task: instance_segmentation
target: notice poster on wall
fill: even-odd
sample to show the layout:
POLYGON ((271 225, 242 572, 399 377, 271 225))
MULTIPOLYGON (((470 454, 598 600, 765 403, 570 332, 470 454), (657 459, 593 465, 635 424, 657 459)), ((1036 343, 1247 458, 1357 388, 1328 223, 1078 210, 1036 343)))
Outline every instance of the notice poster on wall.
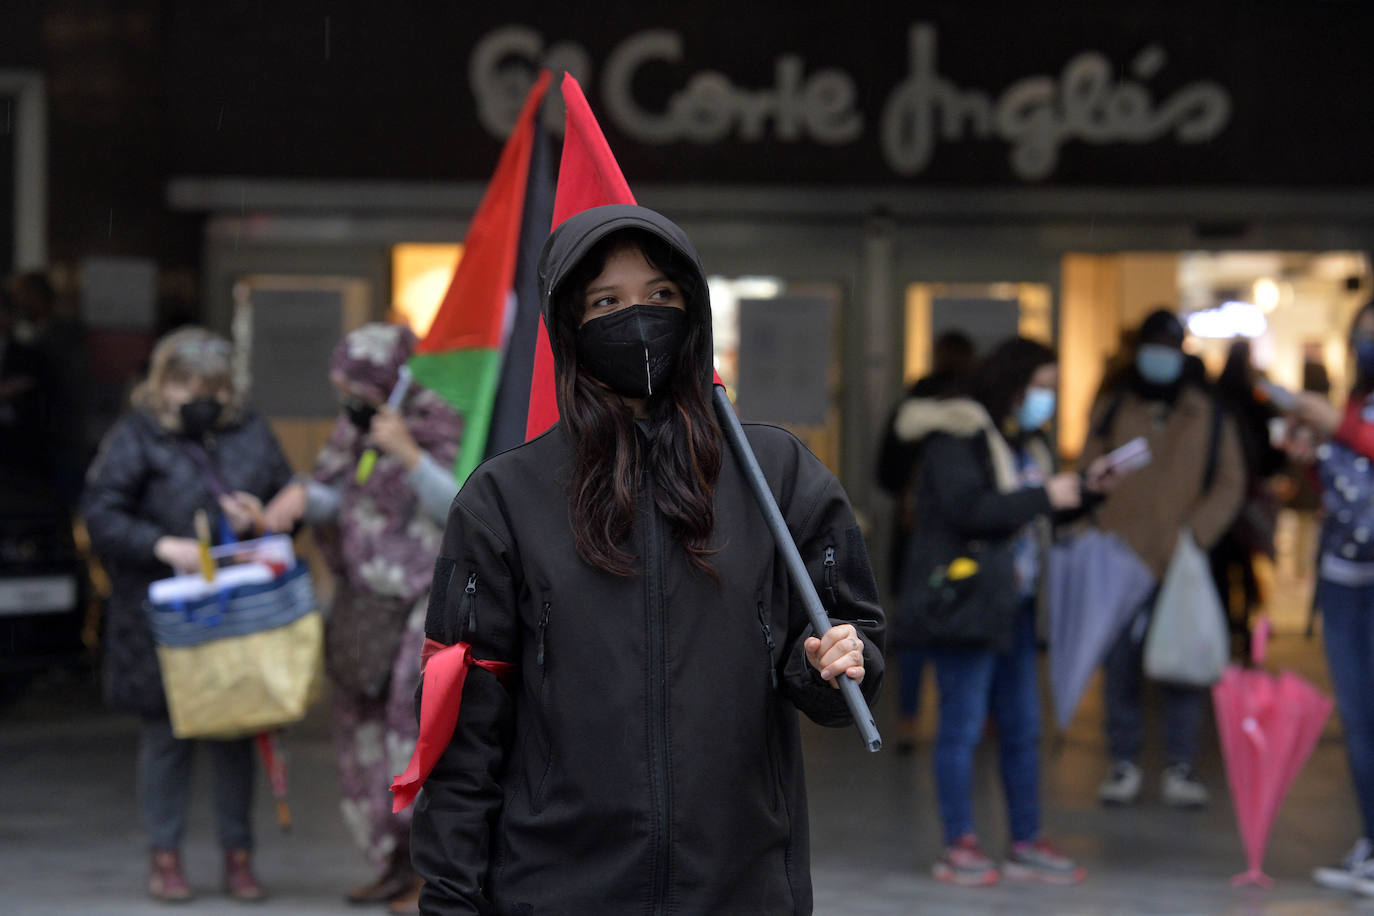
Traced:
POLYGON ((330 357, 345 328, 344 293, 334 289, 258 288, 241 297, 235 315, 235 336, 241 355, 247 357, 254 401, 275 416, 302 417, 329 417, 337 413, 338 403, 328 376, 330 357))
POLYGON ((737 405, 743 420, 790 426, 820 426, 826 424, 831 400, 829 380, 832 357, 831 333, 836 304, 831 298, 814 296, 784 296, 768 299, 742 299, 739 303, 739 363, 737 405))
POLYGON ((932 342, 948 332, 961 332, 973 340, 978 354, 985 355, 1002 342, 1018 334, 1020 315, 1020 304, 1018 299, 967 296, 949 297, 937 297, 932 300, 930 336, 932 342))

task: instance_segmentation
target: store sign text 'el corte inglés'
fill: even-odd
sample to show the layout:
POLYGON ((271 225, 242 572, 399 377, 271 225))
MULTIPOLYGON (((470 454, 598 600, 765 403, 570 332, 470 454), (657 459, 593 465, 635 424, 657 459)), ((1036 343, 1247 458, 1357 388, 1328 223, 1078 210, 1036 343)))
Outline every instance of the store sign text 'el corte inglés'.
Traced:
POLYGON ((929 166, 940 144, 972 140, 1005 142, 1012 174, 1030 182, 1052 176, 1064 143, 1141 145, 1168 139, 1179 144, 1200 144, 1216 138, 1227 126, 1232 108, 1230 93, 1215 81, 1200 80, 1182 86, 1165 97, 1155 98, 1147 84, 1167 65, 1167 53, 1157 45, 1149 45, 1120 67, 1102 53, 1087 50, 1068 59, 1057 76, 1031 74, 997 91, 961 86, 938 71, 937 29, 918 22, 909 28, 906 77, 888 91, 876 126, 869 124, 859 106, 856 79, 842 68, 808 70, 802 57, 790 53, 775 57, 773 86, 743 87, 718 70, 698 70, 653 111, 634 98, 631 88, 642 69, 659 64, 681 64, 687 54, 681 34, 671 29, 639 30, 618 43, 606 57, 596 85, 589 53, 573 41, 548 44, 538 32, 522 26, 505 26, 487 33, 474 48, 469 63, 470 80, 482 126, 501 139, 512 129, 532 71, 539 66, 571 72, 589 90, 600 89, 592 105, 624 135, 644 144, 792 142, 839 147, 877 135, 885 162, 897 176, 917 177, 929 166))

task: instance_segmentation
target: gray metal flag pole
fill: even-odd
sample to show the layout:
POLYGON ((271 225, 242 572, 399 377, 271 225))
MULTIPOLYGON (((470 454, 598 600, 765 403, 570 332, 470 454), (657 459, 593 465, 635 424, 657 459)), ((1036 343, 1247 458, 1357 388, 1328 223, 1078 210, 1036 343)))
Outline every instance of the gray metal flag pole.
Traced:
MULTIPOLYGON (((726 438, 740 463, 785 563, 791 580, 805 603, 815 633, 818 637, 828 631, 832 625, 764 475, 747 440, 724 387, 715 384, 714 395, 716 411, 726 438)), ((835 679, 867 750, 874 752, 881 750, 882 741, 871 712, 856 682, 844 674, 835 679)))

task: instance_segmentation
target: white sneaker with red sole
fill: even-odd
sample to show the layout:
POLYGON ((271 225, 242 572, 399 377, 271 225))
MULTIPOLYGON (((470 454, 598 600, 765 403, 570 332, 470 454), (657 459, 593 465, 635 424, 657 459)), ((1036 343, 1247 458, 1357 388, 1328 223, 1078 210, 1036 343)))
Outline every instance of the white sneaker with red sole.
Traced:
POLYGON ((1001 877, 996 865, 981 849, 975 836, 970 834, 957 839, 945 852, 932 869, 933 877, 944 883, 967 887, 991 886, 999 883, 1001 877))
POLYGON ((1059 852, 1044 838, 1013 844, 1001 872, 1006 881, 1066 886, 1080 884, 1086 877, 1086 870, 1059 852))

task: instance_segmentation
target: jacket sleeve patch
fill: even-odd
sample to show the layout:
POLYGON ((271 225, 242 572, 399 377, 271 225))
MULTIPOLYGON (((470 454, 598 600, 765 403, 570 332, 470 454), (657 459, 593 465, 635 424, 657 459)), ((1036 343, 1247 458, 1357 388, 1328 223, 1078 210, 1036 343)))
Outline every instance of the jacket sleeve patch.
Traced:
POLYGON ((456 568, 456 562, 449 558, 441 556, 436 559, 433 578, 428 601, 425 626, 425 636, 451 646, 455 640, 455 634, 450 633, 446 616, 447 597, 456 568))
POLYGON ((862 531, 858 525, 852 525, 845 530, 846 548, 843 560, 844 565, 843 572, 845 580, 849 583, 854 599, 861 602, 876 602, 878 598, 878 590, 862 531))

